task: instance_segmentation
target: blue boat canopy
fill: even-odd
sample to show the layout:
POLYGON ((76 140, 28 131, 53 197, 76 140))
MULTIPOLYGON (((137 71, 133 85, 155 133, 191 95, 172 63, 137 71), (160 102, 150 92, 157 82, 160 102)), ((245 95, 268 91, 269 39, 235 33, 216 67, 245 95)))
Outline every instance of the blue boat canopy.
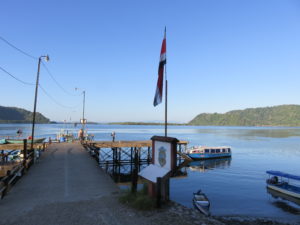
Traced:
POLYGON ((284 177, 296 180, 299 180, 300 182, 300 176, 290 174, 278 171, 274 171, 270 170, 271 171, 266 171, 267 174, 268 172, 268 174, 277 176, 284 177))

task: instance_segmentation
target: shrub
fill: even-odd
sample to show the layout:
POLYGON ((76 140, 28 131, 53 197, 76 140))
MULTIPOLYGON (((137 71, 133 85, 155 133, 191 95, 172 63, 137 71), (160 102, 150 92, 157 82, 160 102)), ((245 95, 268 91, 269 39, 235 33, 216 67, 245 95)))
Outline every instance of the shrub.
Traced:
POLYGON ((121 195, 119 199, 121 203, 126 204, 127 204, 132 207, 139 210, 150 210, 155 208, 155 200, 148 196, 147 186, 145 185, 144 184, 143 188, 135 193, 133 193, 129 190, 124 191, 121 195))

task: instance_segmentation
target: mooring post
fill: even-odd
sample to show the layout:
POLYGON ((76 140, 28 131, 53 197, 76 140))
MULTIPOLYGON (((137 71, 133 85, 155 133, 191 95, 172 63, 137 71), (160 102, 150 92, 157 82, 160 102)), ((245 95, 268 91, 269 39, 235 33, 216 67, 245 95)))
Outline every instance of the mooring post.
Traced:
POLYGON ((132 174, 132 170, 133 158, 133 147, 131 147, 130 154, 130 171, 132 174))
POLYGON ((111 148, 113 152, 113 167, 115 164, 115 148, 111 148))
POLYGON ((140 171, 141 159, 141 153, 142 149, 140 146, 138 149, 138 171, 140 171))
POLYGON ((108 172, 108 160, 107 162, 106 160, 105 165, 106 172, 108 172))
MULTIPOLYGON (((178 144, 177 149, 178 147, 178 152, 181 153, 182 153, 182 151, 181 144, 178 144)), ((180 154, 179 157, 179 164, 181 164, 182 159, 181 155, 183 154, 180 154)))
POLYGON ((29 154, 31 158, 32 158, 30 162, 30 165, 31 167, 34 163, 35 157, 35 152, 34 145, 32 145, 30 150, 30 154, 29 154))
POLYGON ((116 172, 117 168, 117 148, 113 148, 114 157, 113 162, 113 173, 115 174, 117 171, 116 172))
POLYGON ((98 148, 99 157, 98 158, 99 162, 98 160, 99 165, 101 165, 101 148, 98 148))
POLYGON ((24 171, 26 167, 27 155, 27 139, 23 139, 23 145, 24 143, 23 150, 23 161, 24 171))
POLYGON ((150 162, 150 147, 148 147, 147 160, 148 165, 150 162))
POLYGON ((137 189, 138 172, 138 159, 137 150, 135 146, 134 163, 134 167, 132 175, 132 186, 131 191, 132 193, 136 193, 137 189))

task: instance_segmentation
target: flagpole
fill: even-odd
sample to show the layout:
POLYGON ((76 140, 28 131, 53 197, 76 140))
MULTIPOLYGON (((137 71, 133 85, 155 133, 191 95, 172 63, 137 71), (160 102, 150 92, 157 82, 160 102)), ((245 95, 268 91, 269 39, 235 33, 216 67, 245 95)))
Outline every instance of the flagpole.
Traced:
MULTIPOLYGON (((167 102, 168 98, 167 100, 168 92, 168 88, 167 73, 167 62, 165 65, 165 137, 167 137, 167 106, 168 106, 167 104, 168 100, 167 102)), ((166 26, 165 28, 165 39, 166 37, 166 26)), ((166 54, 166 58, 167 60, 167 56, 166 54)))
POLYGON ((166 85, 165 92, 165 137, 167 137, 167 91, 168 83, 166 78, 165 83, 165 87, 166 85))

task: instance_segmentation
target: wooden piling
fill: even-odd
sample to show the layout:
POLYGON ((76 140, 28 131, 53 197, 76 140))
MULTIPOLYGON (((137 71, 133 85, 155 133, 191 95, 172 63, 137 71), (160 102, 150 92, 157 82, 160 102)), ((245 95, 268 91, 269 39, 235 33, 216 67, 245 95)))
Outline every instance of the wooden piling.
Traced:
POLYGON ((23 145, 24 143, 23 150, 23 160, 24 172, 26 170, 27 158, 27 139, 23 139, 23 145))
POLYGON ((137 189, 138 173, 138 153, 135 147, 134 156, 134 167, 132 175, 132 186, 131 191, 132 193, 136 193, 137 189))
POLYGON ((151 147, 148 147, 147 158, 147 163, 149 164, 151 161, 150 148, 151 147))
POLYGON ((156 207, 159 208, 161 207, 161 189, 162 179, 161 177, 157 177, 156 188, 156 207))

